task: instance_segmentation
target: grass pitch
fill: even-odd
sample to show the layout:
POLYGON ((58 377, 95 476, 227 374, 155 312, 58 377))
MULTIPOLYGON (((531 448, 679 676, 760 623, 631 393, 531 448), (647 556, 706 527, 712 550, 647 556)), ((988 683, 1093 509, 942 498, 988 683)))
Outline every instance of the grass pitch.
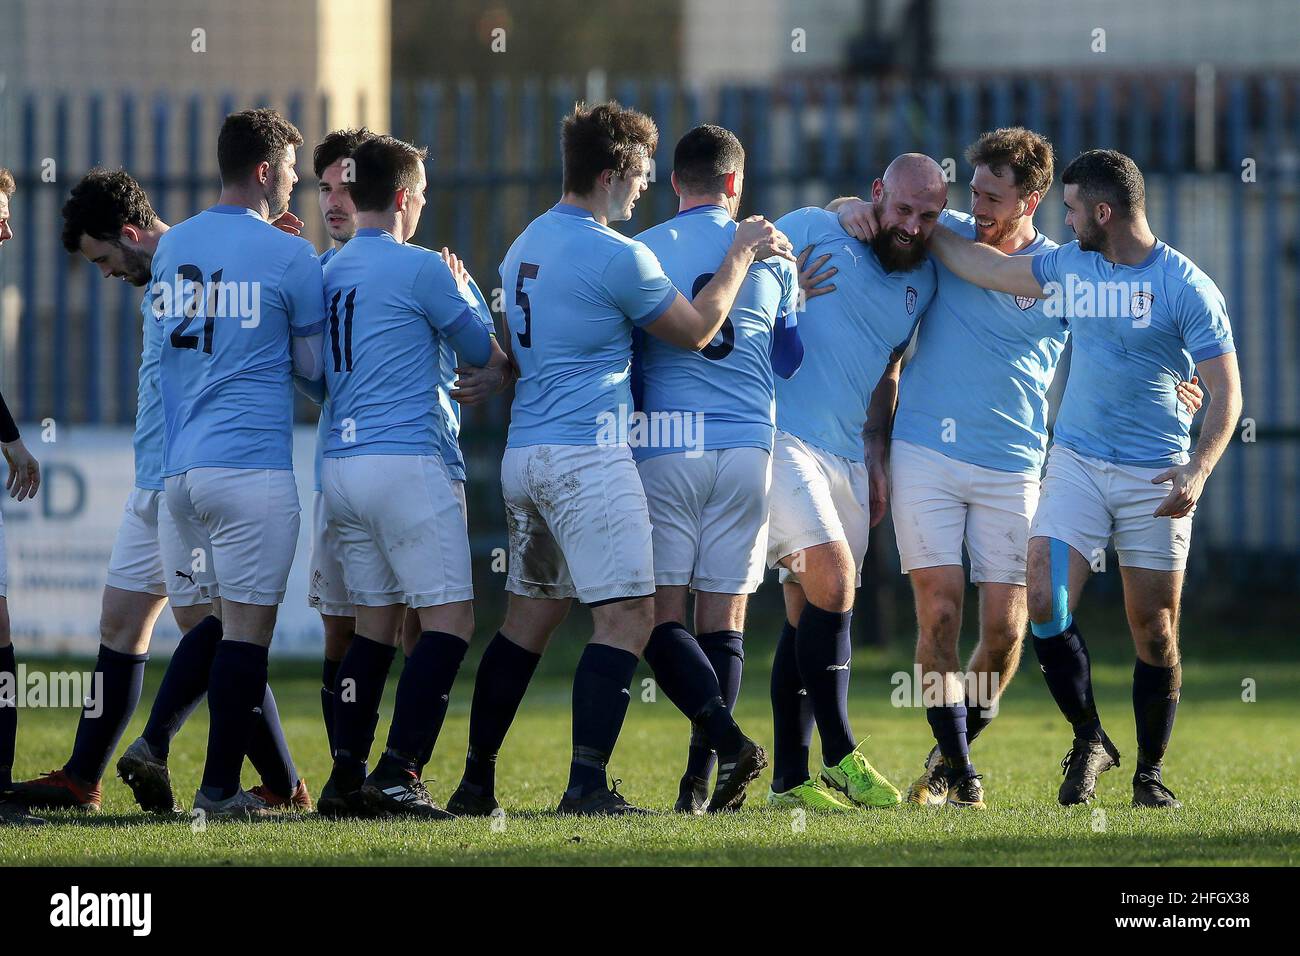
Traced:
MULTIPOLYGON (((1289 649, 1238 640, 1204 656, 1188 639, 1181 707, 1164 778, 1186 804, 1177 813, 1140 812, 1129 807, 1134 742, 1130 699, 1131 653, 1120 640, 1092 640, 1097 699, 1107 727, 1123 753, 1123 765, 1102 776, 1095 805, 1062 809, 1054 799, 1070 734, 1048 696, 1030 651, 995 720, 972 749, 991 807, 984 813, 904 807, 839 816, 809 814, 804 818, 763 806, 770 772, 751 787, 748 805, 737 814, 687 819, 669 813, 685 758, 688 724, 661 693, 653 703, 642 699, 644 666, 633 685, 631 708, 610 769, 631 801, 663 811, 650 819, 578 820, 553 815, 568 769, 570 676, 579 641, 553 647, 534 681, 498 763, 498 795, 509 815, 503 820, 333 822, 301 815, 274 822, 215 824, 194 833, 186 816, 163 822, 137 812, 128 789, 115 778, 105 782, 102 814, 45 813, 51 825, 34 829, 0 829, 0 865, 702 865, 1063 865, 1300 864, 1300 803, 1295 794, 1300 734, 1294 703, 1300 696, 1300 666, 1289 649), (1243 680, 1255 681, 1255 702, 1243 701, 1243 680)), ((922 712, 890 705, 892 674, 911 669, 902 647, 890 652, 857 650, 854 663, 852 718, 872 763, 903 791, 915 776, 932 741, 922 712)), ((298 767, 316 793, 326 778, 329 764, 319 710, 317 663, 274 664, 271 679, 298 767)), ((18 776, 63 765, 70 747, 77 713, 67 710, 20 711, 18 776)), ((468 664, 457 682, 447 722, 428 773, 434 798, 445 802, 460 776, 473 674, 468 664)), ((753 641, 737 716, 753 737, 771 741, 767 685, 770 645, 753 641)), ((174 742, 170 762, 179 797, 189 805, 200 774, 208 721, 202 706, 174 742)), ((144 699, 122 745, 139 733, 164 665, 150 664, 144 699)), ((395 676, 391 681, 379 741, 385 735, 395 676)), ((246 764, 245 785, 258 782, 246 764)), ((66 662, 28 665, 67 668, 66 662)), ((469 654, 476 662, 484 641, 469 654)))

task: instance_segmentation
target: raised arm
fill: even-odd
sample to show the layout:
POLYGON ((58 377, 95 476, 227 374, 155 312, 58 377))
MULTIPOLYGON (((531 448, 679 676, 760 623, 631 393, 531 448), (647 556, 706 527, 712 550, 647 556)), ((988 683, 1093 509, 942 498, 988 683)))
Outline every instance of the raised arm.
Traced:
POLYGON ((738 224, 733 242, 725 258, 708 284, 691 301, 679 292, 670 306, 658 318, 644 326, 646 332, 685 349, 698 350, 705 347, 718 332, 731 309, 749 268, 755 262, 775 256, 795 261, 790 241, 771 223, 759 216, 754 216, 738 224))
POLYGON ((1205 483, 1232 439, 1242 409, 1242 396, 1238 365, 1234 351, 1226 354, 1203 360, 1197 364, 1197 371, 1210 396, 1210 402, 1198 440, 1187 464, 1169 469, 1152 479, 1153 484, 1173 482, 1169 494, 1154 512, 1154 516, 1182 517, 1191 511, 1202 493, 1205 483))
POLYGON ((928 250, 957 276, 983 288, 1013 295, 1046 299, 1047 294, 1035 276, 1033 268, 1033 255, 1009 256, 989 246, 964 239, 943 226, 936 226, 931 236, 928 250))

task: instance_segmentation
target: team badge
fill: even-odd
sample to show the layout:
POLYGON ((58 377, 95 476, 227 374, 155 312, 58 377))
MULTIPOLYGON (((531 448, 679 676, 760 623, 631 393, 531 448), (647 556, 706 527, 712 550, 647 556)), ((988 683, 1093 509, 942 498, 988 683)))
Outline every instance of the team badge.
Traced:
POLYGON ((909 315, 913 315, 916 307, 918 293, 915 288, 908 286, 906 290, 905 299, 905 304, 906 310, 909 315))
POLYGON ((1015 296, 1015 303, 1021 310, 1026 311, 1032 308, 1037 300, 1033 297, 1021 296, 1015 296))
POLYGON ((1131 303, 1131 317, 1135 319, 1142 319, 1150 314, 1154 300, 1154 293, 1143 291, 1133 292, 1131 303))

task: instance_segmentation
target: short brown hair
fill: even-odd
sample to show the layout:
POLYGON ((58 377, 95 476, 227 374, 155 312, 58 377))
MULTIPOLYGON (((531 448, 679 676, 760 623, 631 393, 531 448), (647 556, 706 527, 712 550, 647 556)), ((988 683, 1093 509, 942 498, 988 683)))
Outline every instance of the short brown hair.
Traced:
POLYGON ((563 188, 566 193, 585 195, 591 193, 597 179, 604 170, 611 169, 619 176, 625 175, 641 157, 652 155, 658 144, 658 128, 649 116, 632 109, 623 107, 613 100, 590 108, 583 103, 576 104, 573 112, 564 119, 562 126, 563 170, 563 188))
POLYGON ((1001 175, 1001 169, 1010 168, 1021 199, 1033 192, 1046 193, 1051 187, 1054 171, 1054 152, 1051 143, 1042 135, 1022 127, 1005 127, 981 134, 966 150, 966 159, 973 166, 986 165, 995 175, 1001 175))
POLYGON ((287 146, 302 146, 303 139, 299 130, 276 110, 269 108, 260 108, 231 113, 224 120, 218 138, 218 167, 223 184, 231 184, 246 178, 262 162, 277 163, 287 146))
POLYGON ((393 204, 395 194, 399 189, 416 190, 419 182, 419 171, 428 150, 388 135, 376 135, 357 146, 351 155, 355 165, 355 181, 347 185, 356 210, 367 212, 383 212, 393 204))
POLYGON ((6 168, 0 166, 0 191, 11 197, 16 190, 16 183, 13 174, 6 168))

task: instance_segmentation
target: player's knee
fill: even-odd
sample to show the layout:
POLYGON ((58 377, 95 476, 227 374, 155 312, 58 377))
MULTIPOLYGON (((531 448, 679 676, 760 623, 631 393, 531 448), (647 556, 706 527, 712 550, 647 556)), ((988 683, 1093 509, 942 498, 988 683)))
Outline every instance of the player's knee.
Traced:
POLYGON ((346 654, 355 631, 355 619, 347 616, 326 615, 322 614, 322 619, 324 634, 324 655, 328 660, 341 661, 346 654))
POLYGON ((960 627, 960 609, 957 603, 949 597, 940 595, 931 595, 918 606, 918 620, 922 640, 929 643, 947 645, 955 645, 960 627))
POLYGON ((203 603, 195 605, 183 607, 172 606, 173 616, 182 633, 187 633, 195 627, 203 620, 212 615, 212 608, 210 604, 203 603))
POLYGON ((1179 661, 1179 651, 1176 630, 1170 612, 1160 612, 1142 620, 1133 622, 1133 636, 1138 657, 1153 666, 1168 667, 1176 666, 1179 661))

